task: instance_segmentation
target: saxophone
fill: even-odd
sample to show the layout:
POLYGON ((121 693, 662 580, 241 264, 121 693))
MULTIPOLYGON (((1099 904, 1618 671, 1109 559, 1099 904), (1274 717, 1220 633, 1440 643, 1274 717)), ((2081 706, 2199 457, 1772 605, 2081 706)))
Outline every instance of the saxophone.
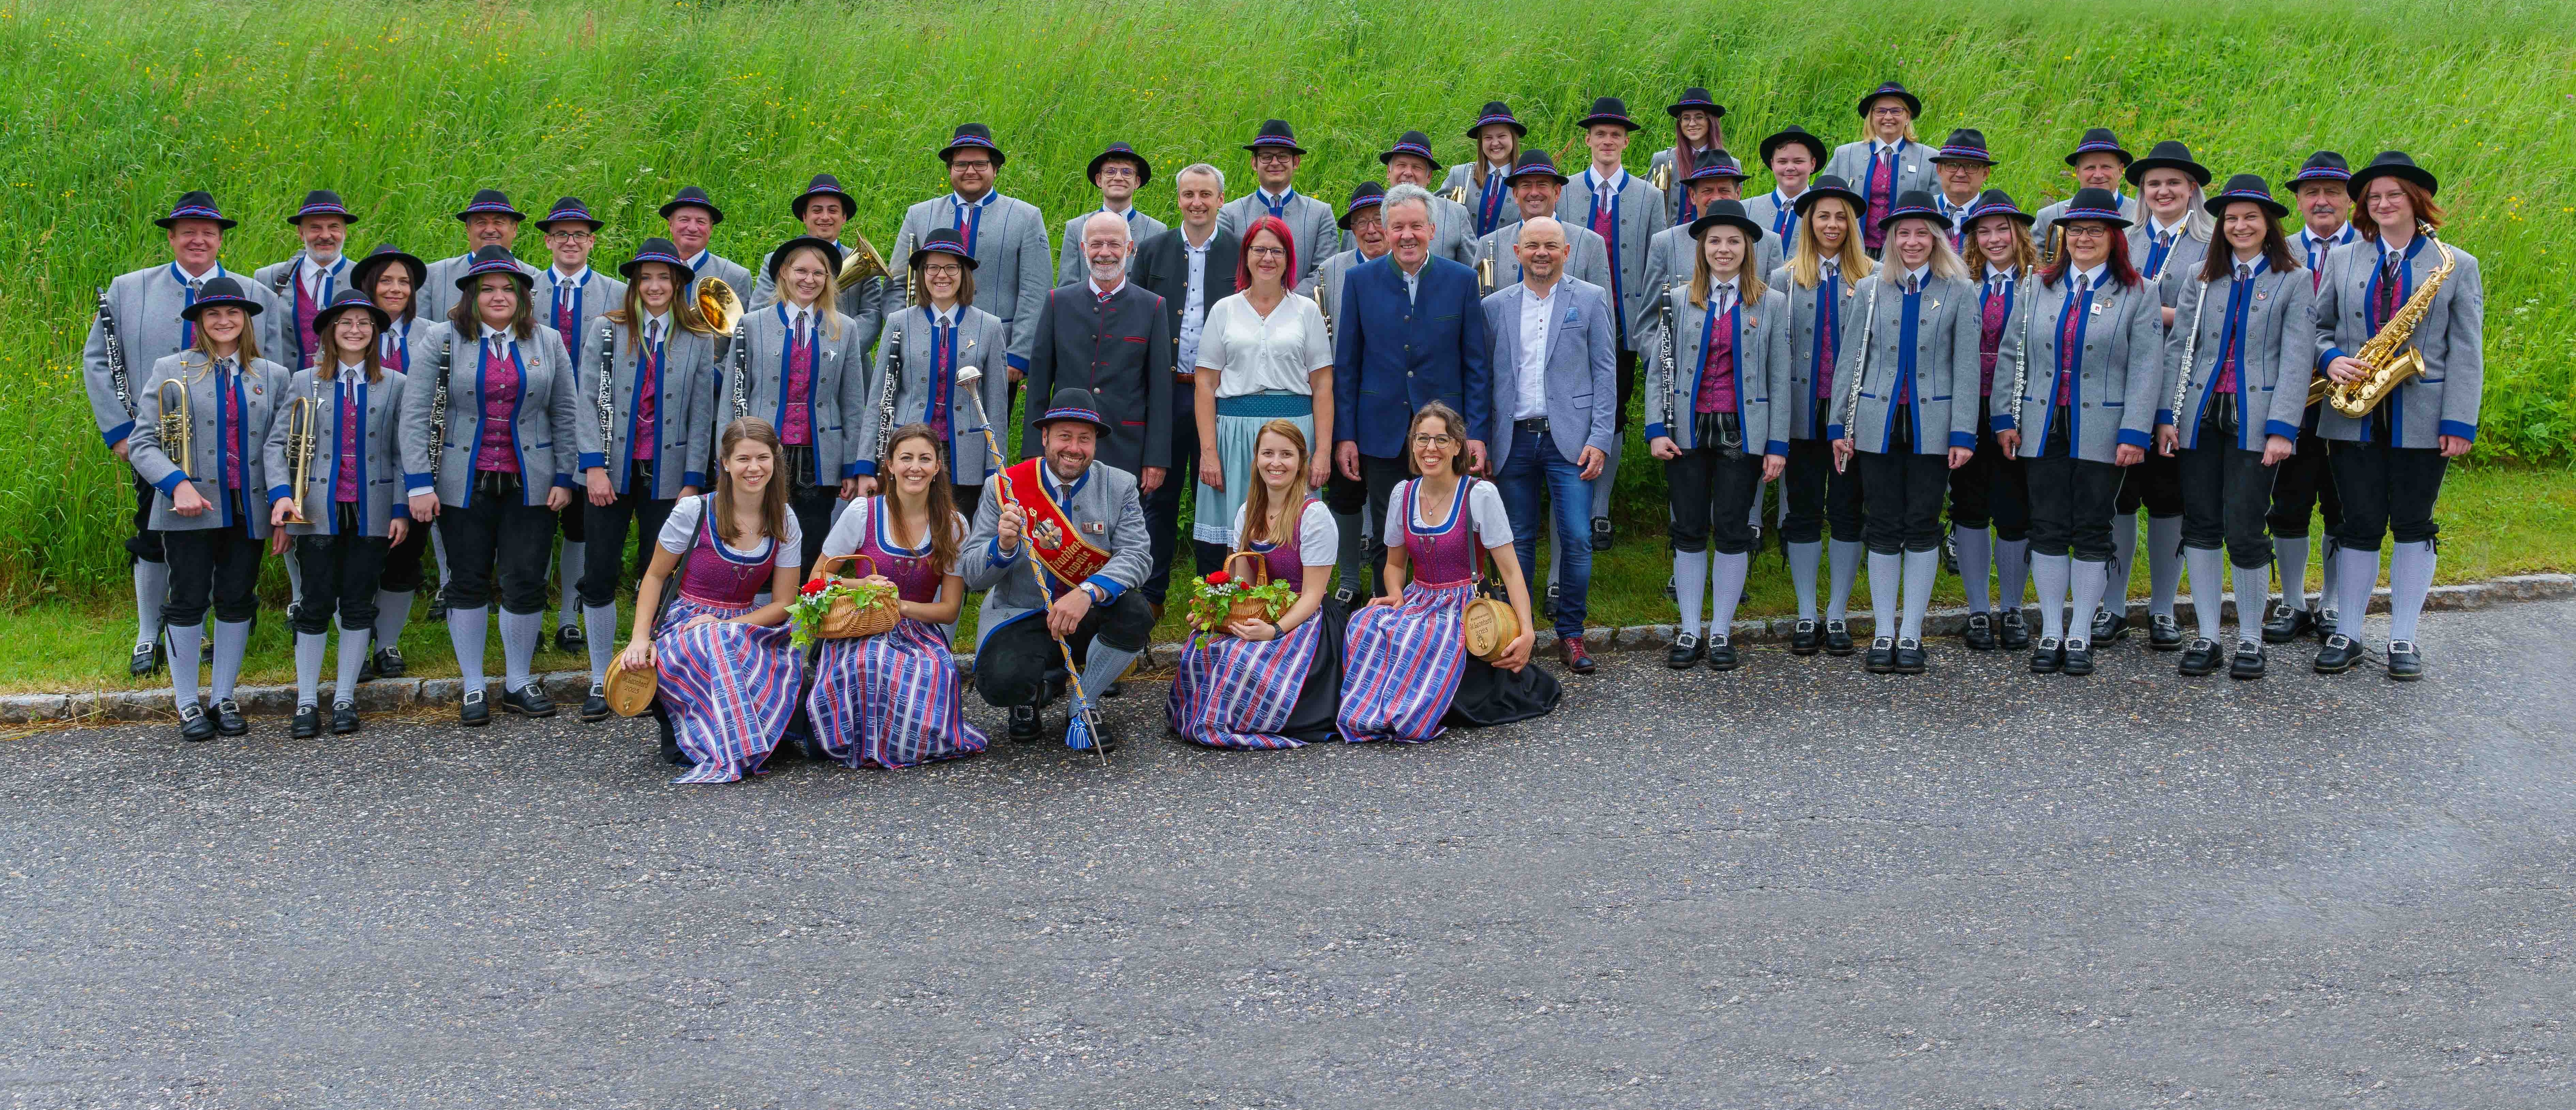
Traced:
MULTIPOLYGON (((2312 382, 2307 402, 2313 405, 2323 400, 2341 415, 2354 419, 2366 418, 2404 383, 2423 374, 2425 368, 2421 352, 2411 343, 2415 331, 2429 311, 2431 303, 2456 267, 2456 257, 2446 244, 2433 239, 2442 259, 2432 275, 2410 295, 2397 312, 2351 357, 2372 367, 2370 373, 2359 381, 2344 384, 2321 374, 2312 382)), ((2431 225, 2418 222, 2418 235, 2433 238, 2431 225)))

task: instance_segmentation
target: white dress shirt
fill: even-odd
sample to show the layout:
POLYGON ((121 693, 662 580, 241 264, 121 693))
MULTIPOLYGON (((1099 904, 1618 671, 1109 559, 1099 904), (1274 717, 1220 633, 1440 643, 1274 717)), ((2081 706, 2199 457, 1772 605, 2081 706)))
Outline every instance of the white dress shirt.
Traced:
POLYGON ((1546 417, 1546 359, 1557 294, 1564 286, 1562 275, 1543 294, 1524 281, 1519 335, 1521 348, 1516 352, 1517 382, 1517 400, 1513 419, 1518 420, 1546 417))

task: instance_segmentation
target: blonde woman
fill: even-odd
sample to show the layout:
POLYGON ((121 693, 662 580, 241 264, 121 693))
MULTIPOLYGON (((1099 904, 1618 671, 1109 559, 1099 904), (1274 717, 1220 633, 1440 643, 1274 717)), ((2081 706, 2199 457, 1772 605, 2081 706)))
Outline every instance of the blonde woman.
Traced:
MULTIPOLYGON (((1189 740, 1212 748, 1280 749, 1328 739, 1333 733, 1340 683, 1344 613, 1330 597, 1339 548, 1339 528, 1309 484, 1313 456, 1303 429, 1294 421, 1272 418, 1259 432, 1250 466, 1251 488, 1235 515, 1236 552, 1259 558, 1271 581, 1294 584, 1296 599, 1275 620, 1245 619, 1191 637, 1185 644, 1167 707, 1172 728, 1189 740)), ((1252 573, 1249 560, 1229 558, 1226 569, 1237 576, 1252 573)))
POLYGON ((746 415, 768 422, 779 438, 778 480, 785 484, 790 511, 797 517, 805 546, 798 565, 810 565, 830 527, 835 503, 857 496, 862 475, 856 453, 860 410, 876 401, 867 395, 859 328, 836 308, 841 250, 830 241, 808 235, 787 240, 769 256, 768 270, 777 287, 778 301, 744 317, 747 350, 741 382, 736 381, 731 356, 717 364, 719 403, 705 416, 703 441, 715 441, 718 429, 746 415))
POLYGON ((1839 176, 1820 176, 1794 203, 1799 229, 1789 261, 1773 272, 1769 284, 1784 291, 1789 315, 1790 383, 1777 402, 1790 417, 1790 446, 1784 478, 1782 535, 1800 612, 1790 641, 1792 655, 1849 654, 1855 649, 1845 624, 1848 599, 1862 559, 1861 476, 1833 468, 1827 427, 1840 345, 1854 312, 1853 290, 1874 271, 1875 262, 1862 250, 1859 219, 1863 201, 1839 176), (1817 583, 1828 523, 1833 537, 1832 590, 1820 613, 1817 583))
MULTIPOLYGON (((2174 612, 2182 570, 2183 496, 2177 457, 2150 452, 2142 463, 2125 470, 2112 525, 2114 548, 2104 609, 2094 620, 2092 643, 2115 643, 2127 632, 2127 589, 2138 544, 2137 513, 2145 509, 2150 581, 2148 647, 2160 651, 2180 650, 2185 644, 2174 612)), ((2126 230, 2128 256, 2159 299, 2161 329, 2170 330, 2185 276, 2199 269, 2209 251, 2216 221, 2204 209, 2203 190, 2212 177, 2181 142, 2167 140, 2127 166, 2124 175, 2138 189, 2143 218, 2126 230)))

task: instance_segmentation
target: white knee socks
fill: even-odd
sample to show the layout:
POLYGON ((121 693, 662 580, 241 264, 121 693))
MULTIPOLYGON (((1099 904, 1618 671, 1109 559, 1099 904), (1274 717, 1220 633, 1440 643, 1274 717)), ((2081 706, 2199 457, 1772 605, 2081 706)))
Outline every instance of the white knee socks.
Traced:
POLYGON ((2021 540, 1997 540, 1993 549, 1999 586, 1998 599, 1999 610, 2006 613, 2018 612, 2023 608, 2031 569, 2031 557, 2027 539, 2021 540))
POLYGON ((2174 614, 2176 597, 2183 571, 2183 561, 2180 549, 2181 539, 2181 517, 2150 517, 2147 526, 2151 583, 2150 614, 2170 617, 2174 614))
MULTIPOLYGON (((574 627, 580 606, 576 586, 584 567, 586 542, 566 540, 562 545, 559 558, 560 604, 557 627, 574 627)), ((578 503, 570 511, 581 511, 578 503)))
POLYGON ((470 609, 450 607, 447 616, 448 626, 456 661, 460 669, 462 691, 468 695, 485 692, 487 685, 484 666, 489 606, 480 606, 470 609))
POLYGON ((1703 628, 1705 594, 1712 557, 1708 551, 1692 552, 1676 551, 1673 556, 1673 574, 1680 614, 1680 629, 1683 634, 1700 635, 1703 628))
POLYGON ((132 566, 133 585, 136 597, 138 628, 135 644, 139 646, 153 643, 159 639, 163 627, 162 614, 169 590, 169 568, 167 562, 153 562, 137 559, 132 566))
POLYGON ((201 623, 187 626, 169 625, 165 631, 168 643, 168 669, 171 677, 175 704, 182 709, 199 704, 199 652, 206 627, 201 623))
POLYGON ((1987 613, 1991 610, 1990 571, 1992 550, 1991 533, 1985 529, 1954 527, 1952 531, 1957 546, 1960 574, 1971 613, 1987 613))
POLYGON ((2088 645, 2091 623, 2105 596, 2109 568, 2107 564, 2074 559, 2071 564, 2071 587, 2075 601, 2070 633, 2066 641, 2069 646, 2088 645), (2074 636, 2072 632, 2083 632, 2083 636, 2074 636))
MULTIPOLYGON (((2118 613, 2124 616, 2138 539, 2138 525, 2135 513, 2114 516, 2111 527, 2114 553, 2105 568, 2105 597, 2117 603, 2118 613)), ((2077 626, 2089 630, 2089 624, 2077 626)))
POLYGON ((2221 634, 2221 608, 2224 553, 2221 549, 2187 548, 2182 552, 2188 569, 2199 637, 2216 642, 2221 634))
MULTIPOLYGON (((2321 609, 2338 608, 2339 580, 2342 570, 2338 556, 2341 546, 2330 535, 2320 541, 2320 561, 2321 587, 2317 605, 2321 609)), ((2373 577, 2376 573, 2376 555, 2373 559, 2373 577)))
POLYGON ((214 625, 214 651, 211 695, 217 702, 233 697, 240 672, 246 658, 251 629, 251 621, 227 622, 217 620, 214 625))
POLYGON ((1109 686, 1120 678, 1140 652, 1114 648, 1095 636, 1088 649, 1081 677, 1081 684, 1086 695, 1096 701, 1109 686))
POLYGON ((2437 556, 2432 540, 2395 544, 2389 572, 2391 590, 2391 641, 2415 641, 2418 620, 2435 575, 2437 556))
POLYGON ((2043 638, 2062 639, 2064 628, 2064 609, 2068 596, 2070 580, 2070 556, 2033 554, 2030 561, 2031 576, 2036 587, 2041 620, 2041 634, 2043 638))
POLYGON ((546 612, 542 611, 524 614, 513 613, 503 609, 498 618, 505 654, 505 692, 519 691, 532 683, 533 657, 543 636, 546 612))
MULTIPOLYGON (((2234 592, 2237 605, 2237 625, 2240 642, 2259 645, 2262 639, 2262 626, 2266 617, 2265 606, 2268 599, 2268 575, 2265 568, 2234 567, 2232 572, 2234 576, 2234 592)), ((2197 585, 2198 573, 2195 569, 2194 580, 2197 585)))
POLYGON ((1831 588, 1824 618, 1829 622, 1846 620, 1849 596, 1864 559, 1864 547, 1860 542, 1836 540, 1830 543, 1831 562, 1829 567, 1831 588))
POLYGON ((378 615, 373 632, 377 648, 399 648, 399 640, 409 616, 414 597, 414 591, 379 591, 377 597, 378 615))
POLYGON ((616 654, 615 641, 617 609, 614 604, 606 606, 583 606, 582 611, 582 622, 587 640, 593 683, 603 683, 609 666, 616 654))
POLYGON ((1898 614, 1903 558, 1901 554, 1870 551, 1867 556, 1869 585, 1872 596, 1873 624, 1871 634, 1873 638, 1891 638, 1897 635, 1898 614))
POLYGON ((2339 611, 2335 632, 2360 641, 2368 604, 2379 574, 2379 556, 2376 550, 2349 550, 2338 546, 2335 553, 2335 582, 2337 595, 2330 603, 2339 611))
POLYGON ((298 707, 317 704, 320 673, 329 646, 327 633, 306 633, 296 632, 294 646, 298 707))
POLYGON ((1711 590, 1713 607, 1710 629, 1713 636, 1730 636, 1734 616, 1741 598, 1751 559, 1750 552, 1734 554, 1717 553, 1709 556, 1712 574, 1711 590))
POLYGON ((1906 552, 1903 557, 1903 588, 1901 625, 1897 634, 1900 640, 1920 641, 1930 593, 1939 570, 1942 552, 1936 551, 1906 552))
POLYGON ((1787 557, 1793 580, 1799 619, 1811 621, 1818 619, 1818 577, 1824 546, 1820 541, 1786 543, 1787 557))
POLYGON ((2304 610, 2308 607, 2305 589, 2305 573, 2308 551, 2308 541, 2305 536, 2294 539, 2276 537, 2274 541, 2275 559, 2280 585, 2280 595, 2284 606, 2294 610, 2304 610))
POLYGON ((369 641, 367 630, 351 630, 342 625, 339 634, 334 704, 353 703, 359 674, 369 653, 369 641))

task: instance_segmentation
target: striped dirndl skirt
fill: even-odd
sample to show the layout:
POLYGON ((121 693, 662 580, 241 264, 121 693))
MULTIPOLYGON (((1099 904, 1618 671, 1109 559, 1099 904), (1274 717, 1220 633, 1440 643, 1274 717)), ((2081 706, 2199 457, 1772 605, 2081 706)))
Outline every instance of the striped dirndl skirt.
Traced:
POLYGON ((898 768, 977 754, 987 749, 988 737, 964 719, 961 678, 941 628, 906 618, 891 631, 877 636, 822 641, 813 688, 807 696, 806 707, 823 750, 846 766, 898 768))
POLYGON ((1364 607, 1351 616, 1346 637, 1345 674, 1337 723, 1343 739, 1353 743, 1382 740, 1410 743, 1429 741, 1442 733, 1442 719, 1455 695, 1467 659, 1461 632, 1464 607, 1475 595, 1474 581, 1438 586, 1408 584, 1399 605, 1364 607))
POLYGON ((739 781, 745 774, 760 774, 795 712, 802 657, 791 649, 791 630, 785 625, 767 628, 729 622, 752 608, 708 605, 682 595, 670 603, 654 641, 660 700, 669 718, 677 746, 696 764, 674 783, 715 783, 739 781), (687 622, 703 613, 725 621, 682 630, 687 622))
POLYGON ((1284 749, 1304 746, 1302 741, 1284 734, 1316 661, 1327 621, 1321 610, 1282 637, 1261 643, 1223 634, 1197 634, 1184 644, 1167 705, 1172 728, 1188 740, 1210 747, 1249 749, 1284 749))

